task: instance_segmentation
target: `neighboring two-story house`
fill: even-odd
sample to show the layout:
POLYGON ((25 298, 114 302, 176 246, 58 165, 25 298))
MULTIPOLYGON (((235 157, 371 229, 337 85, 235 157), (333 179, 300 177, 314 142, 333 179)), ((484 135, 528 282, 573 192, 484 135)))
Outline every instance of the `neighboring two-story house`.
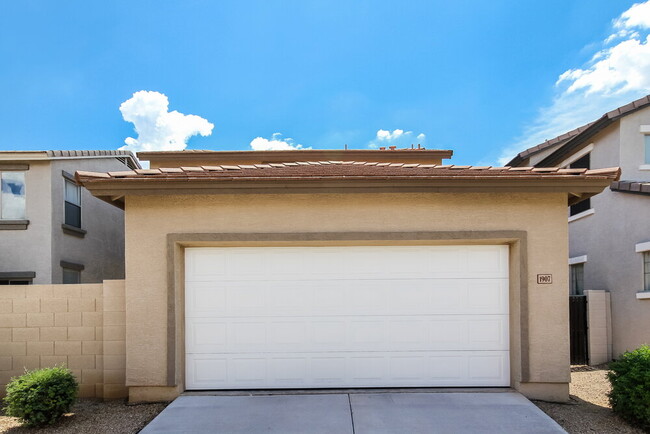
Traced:
POLYGON ((570 294, 581 294, 586 290, 607 290, 611 295, 611 356, 616 357, 623 352, 650 342, 650 95, 605 114, 597 120, 522 152, 509 162, 509 166, 560 167, 596 169, 605 167, 618 166, 622 169, 621 181, 613 182, 609 189, 598 195, 569 207, 568 214, 570 241, 570 294))
POLYGON ((0 151, 0 285, 64 283, 87 283, 100 282, 105 279, 119 279, 124 277, 124 224, 123 211, 94 197, 76 183, 72 174, 79 170, 120 171, 141 168, 133 154, 128 151, 0 151))

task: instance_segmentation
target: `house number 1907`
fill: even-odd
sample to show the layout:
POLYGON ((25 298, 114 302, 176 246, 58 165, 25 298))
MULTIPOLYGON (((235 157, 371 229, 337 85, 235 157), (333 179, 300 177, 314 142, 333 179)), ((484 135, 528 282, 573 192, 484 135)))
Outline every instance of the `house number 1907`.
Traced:
POLYGON ((550 274, 538 274, 537 277, 537 283, 540 284, 552 284, 552 275, 550 274))

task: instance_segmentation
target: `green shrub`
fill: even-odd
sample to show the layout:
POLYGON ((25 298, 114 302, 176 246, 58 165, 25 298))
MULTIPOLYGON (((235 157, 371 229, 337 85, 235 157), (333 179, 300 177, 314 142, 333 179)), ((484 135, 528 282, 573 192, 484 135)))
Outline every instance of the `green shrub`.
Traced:
POLYGON ((609 366, 610 370, 607 375, 612 387, 609 397, 614 411, 630 422, 636 423, 646 428, 650 428, 650 346, 644 345, 633 351, 624 353, 619 360, 612 362, 609 366))
POLYGON ((55 422, 65 413, 69 412, 77 397, 78 384, 73 374, 63 366, 30 371, 21 376, 12 378, 6 389, 7 393, 5 400, 5 411, 8 416, 18 417, 26 424, 32 426, 51 424, 55 422))

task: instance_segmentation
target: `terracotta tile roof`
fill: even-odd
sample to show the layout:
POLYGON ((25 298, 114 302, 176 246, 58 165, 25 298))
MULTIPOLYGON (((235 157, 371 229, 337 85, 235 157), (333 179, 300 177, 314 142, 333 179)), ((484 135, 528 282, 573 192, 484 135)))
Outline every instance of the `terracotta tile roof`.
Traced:
POLYGON ((604 114, 598 119, 561 135, 525 150, 521 152, 511 160, 508 164, 514 166, 520 164, 528 157, 556 145, 561 147, 539 164, 542 165, 557 160, 557 158, 550 158, 555 154, 562 150, 565 148, 574 148, 616 120, 635 111, 650 105, 650 94, 643 97, 632 102, 617 108, 604 114))
POLYGON ((596 169, 598 170, 519 167, 464 166, 420 164, 386 163, 355 161, 306 161, 298 162, 245 165, 225 165, 151 169, 102 173, 77 171, 77 178, 81 183, 123 180, 159 181, 204 180, 222 181, 231 180, 274 180, 329 179, 349 180, 362 179, 468 179, 472 180, 485 179, 565 179, 569 178, 598 179, 617 179, 620 173, 620 168, 596 169))
POLYGON ((610 185, 610 189, 613 191, 629 193, 633 193, 645 195, 650 195, 650 181, 636 181, 622 180, 620 181, 615 181, 610 185))

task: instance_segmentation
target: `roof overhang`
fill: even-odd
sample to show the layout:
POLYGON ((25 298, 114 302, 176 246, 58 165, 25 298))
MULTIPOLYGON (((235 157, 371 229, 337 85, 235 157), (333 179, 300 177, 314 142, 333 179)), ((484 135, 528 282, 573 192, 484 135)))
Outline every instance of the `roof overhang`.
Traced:
POLYGON ((567 203, 571 205, 599 193, 621 174, 618 169, 610 169, 609 173, 602 171, 602 176, 579 177, 575 176, 544 176, 537 178, 529 178, 514 176, 483 178, 475 176, 432 177, 426 176, 342 176, 318 177, 308 176, 272 177, 239 177, 235 176, 219 179, 200 177, 182 179, 147 177, 112 177, 107 174, 91 176, 83 172, 77 172, 76 177, 78 182, 83 185, 95 196, 118 207, 124 208, 125 196, 159 196, 201 194, 205 195, 224 194, 303 194, 326 193, 528 193, 563 193, 567 195, 567 203))

